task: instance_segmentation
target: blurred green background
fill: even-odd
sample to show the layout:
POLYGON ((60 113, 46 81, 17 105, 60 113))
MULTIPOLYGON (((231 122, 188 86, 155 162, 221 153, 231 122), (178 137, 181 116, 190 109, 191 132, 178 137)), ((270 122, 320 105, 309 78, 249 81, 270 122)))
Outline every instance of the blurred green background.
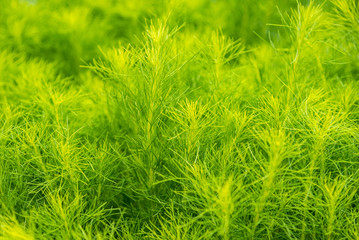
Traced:
POLYGON ((118 42, 135 44, 141 37, 141 33, 148 22, 157 17, 171 15, 177 25, 185 23, 187 31, 202 32, 221 29, 225 35, 236 39, 240 38, 247 45, 254 45, 263 38, 275 37, 275 30, 270 34, 270 28, 266 23, 281 23, 280 14, 296 6, 297 0, 262 0, 258 1, 246 0, 183 0, 179 1, 145 0, 104 0, 100 1, 86 0, 0 0, 0 49, 5 49, 22 54, 27 57, 36 57, 51 62, 55 62, 59 71, 68 76, 79 74, 81 64, 85 65, 99 54, 98 46, 105 47, 113 46, 118 42))

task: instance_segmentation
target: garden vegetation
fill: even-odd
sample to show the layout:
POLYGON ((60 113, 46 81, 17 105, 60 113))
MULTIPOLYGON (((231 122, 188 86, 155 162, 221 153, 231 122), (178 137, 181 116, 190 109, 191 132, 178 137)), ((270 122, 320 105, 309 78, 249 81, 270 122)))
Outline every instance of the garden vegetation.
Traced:
POLYGON ((357 0, 275 0, 181 0, 177 1, 147 0, 0 0, 0 240, 40 240, 59 239, 70 240, 161 239, 165 240, 246 239, 359 239, 359 4, 357 0))

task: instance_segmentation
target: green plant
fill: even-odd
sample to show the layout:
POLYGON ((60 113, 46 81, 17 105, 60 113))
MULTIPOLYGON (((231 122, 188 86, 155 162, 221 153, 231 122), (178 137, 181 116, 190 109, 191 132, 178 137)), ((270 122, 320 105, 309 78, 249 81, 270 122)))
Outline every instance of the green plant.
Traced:
POLYGON ((132 1, 50 1, 0 0, 0 182, 0 239, 20 240, 45 239, 225 239, 358 239, 358 161, 359 157, 358 6, 356 0, 306 1, 236 1, 232 0, 132 1))

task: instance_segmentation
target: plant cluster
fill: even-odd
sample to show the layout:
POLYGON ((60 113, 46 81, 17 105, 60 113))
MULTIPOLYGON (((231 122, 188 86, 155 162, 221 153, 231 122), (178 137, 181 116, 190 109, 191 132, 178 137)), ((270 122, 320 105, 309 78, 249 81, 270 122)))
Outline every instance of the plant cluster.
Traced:
POLYGON ((302 1, 198 0, 164 1, 158 0, 102 0, 0 0, 0 240, 65 239, 69 240, 160 239, 166 240, 217 239, 359 239, 359 3, 355 0, 302 1))

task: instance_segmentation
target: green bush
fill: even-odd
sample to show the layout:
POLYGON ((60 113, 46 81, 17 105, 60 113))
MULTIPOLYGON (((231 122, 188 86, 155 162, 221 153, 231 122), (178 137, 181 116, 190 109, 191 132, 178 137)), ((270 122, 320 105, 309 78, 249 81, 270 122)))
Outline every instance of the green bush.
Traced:
POLYGON ((9 240, 62 239, 178 239, 358 239, 359 135, 359 3, 355 0, 306 1, 192 0, 171 1, 151 0, 58 1, 29 0, 0 0, 0 239, 9 240))

